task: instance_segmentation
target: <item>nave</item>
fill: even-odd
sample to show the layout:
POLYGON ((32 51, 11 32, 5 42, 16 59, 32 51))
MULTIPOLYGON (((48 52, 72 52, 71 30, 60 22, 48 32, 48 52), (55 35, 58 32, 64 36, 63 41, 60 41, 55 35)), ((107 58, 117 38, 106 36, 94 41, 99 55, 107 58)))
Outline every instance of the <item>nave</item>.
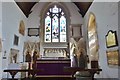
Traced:
POLYGON ((19 0, 11 0, 11 2, 0 1, 0 57, 0 80, 14 79, 18 79, 18 80, 22 79, 33 80, 33 78, 27 78, 32 75, 38 80, 81 80, 106 79, 110 80, 115 79, 119 79, 119 73, 118 75, 119 69, 119 48, 120 38, 118 35, 118 31, 120 30, 118 22, 119 14, 119 5, 120 3, 115 0, 112 2, 107 2, 103 0, 103 2, 98 2, 98 0, 88 0, 88 3, 83 0, 79 2, 75 2, 72 0, 67 0, 68 2, 63 1, 59 3, 59 0, 48 0, 42 1, 44 0, 38 0, 35 2, 31 0, 33 2, 19 2, 19 0))

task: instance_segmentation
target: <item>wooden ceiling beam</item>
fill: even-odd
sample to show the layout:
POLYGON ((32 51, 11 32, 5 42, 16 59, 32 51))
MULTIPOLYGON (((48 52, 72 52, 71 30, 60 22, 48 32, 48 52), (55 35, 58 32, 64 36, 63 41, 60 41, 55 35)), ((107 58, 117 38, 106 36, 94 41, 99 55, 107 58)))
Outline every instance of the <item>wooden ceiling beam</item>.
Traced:
POLYGON ((79 11, 82 16, 83 17, 84 17, 89 8, 92 3, 93 2, 74 2, 74 4, 78 7, 80 11, 79 11))
POLYGON ((16 3, 20 8, 22 10, 26 17, 28 17, 31 12, 32 7, 38 2, 16 2, 16 3))
MULTIPOLYGON (((26 17, 28 17, 31 12, 31 10, 33 7, 37 2, 16 2, 16 3, 20 8, 22 10, 26 17)), ((92 3, 93 2, 72 2, 79 8, 79 12, 82 16, 83 18, 84 16, 92 3)))

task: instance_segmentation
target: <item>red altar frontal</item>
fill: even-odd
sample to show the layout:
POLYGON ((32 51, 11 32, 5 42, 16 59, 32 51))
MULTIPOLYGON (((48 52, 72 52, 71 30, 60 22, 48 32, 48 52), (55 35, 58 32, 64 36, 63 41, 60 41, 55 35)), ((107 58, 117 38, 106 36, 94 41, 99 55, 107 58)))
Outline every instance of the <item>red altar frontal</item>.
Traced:
POLYGON ((37 72, 36 76, 39 77, 71 77, 72 75, 68 72, 64 72, 64 67, 70 67, 70 63, 71 63, 70 59, 39 59, 41 60, 37 60, 36 64, 37 62, 37 69, 42 69, 45 71, 41 72, 37 72))

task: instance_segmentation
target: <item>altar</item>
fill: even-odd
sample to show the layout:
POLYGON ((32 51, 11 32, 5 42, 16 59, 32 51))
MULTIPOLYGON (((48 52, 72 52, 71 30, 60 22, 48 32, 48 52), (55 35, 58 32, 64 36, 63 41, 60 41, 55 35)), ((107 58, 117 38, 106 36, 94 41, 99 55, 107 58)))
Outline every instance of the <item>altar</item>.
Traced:
POLYGON ((37 69, 42 69, 45 71, 41 73, 42 72, 37 72, 36 77, 71 77, 71 74, 68 72, 64 72, 64 67, 70 67, 70 63, 71 63, 70 59, 61 59, 55 58, 57 59, 53 58, 55 59, 51 59, 47 58, 49 59, 41 59, 37 60, 36 65, 37 63, 37 69))

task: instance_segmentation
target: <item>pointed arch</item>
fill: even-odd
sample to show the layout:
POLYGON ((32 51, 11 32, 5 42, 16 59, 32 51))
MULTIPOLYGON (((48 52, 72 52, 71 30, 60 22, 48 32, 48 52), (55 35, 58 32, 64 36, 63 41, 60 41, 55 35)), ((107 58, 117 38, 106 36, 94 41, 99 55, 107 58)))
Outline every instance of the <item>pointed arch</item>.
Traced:
POLYGON ((90 56, 90 60, 93 61, 98 61, 99 57, 99 52, 98 51, 99 47, 98 42, 97 27, 96 22, 96 18, 94 13, 90 12, 88 22, 88 45, 90 56))
POLYGON ((41 27, 40 25, 41 32, 39 33, 41 33, 40 37, 42 42, 68 42, 69 40, 69 35, 68 37, 69 32, 68 34, 70 22, 70 13, 68 9, 64 3, 52 2, 54 3, 47 3, 43 8, 40 15, 40 21, 41 27), (45 28, 46 30, 45 26, 47 23, 48 21, 49 25, 48 23, 49 27, 49 29, 47 31, 51 32, 50 33, 45 35, 46 32, 44 31, 46 31, 45 28), (53 30, 55 29, 51 26, 56 26, 54 25, 58 24, 57 29, 58 27, 58 33, 55 33, 53 30), (63 30, 66 30, 66 34, 65 34, 66 36, 66 40, 62 40, 64 37, 65 39, 65 36, 61 34, 63 33, 59 32, 63 30), (58 12, 54 13, 56 12, 52 12, 55 14, 51 14, 52 10, 51 12, 50 9, 54 10, 52 9, 56 8, 56 10, 59 9, 58 12), (54 37, 56 38, 56 36, 58 36, 58 39, 54 40, 53 37, 53 35, 57 35, 54 37), (65 26, 66 24, 66 28, 62 29, 60 28, 63 28, 59 26, 65 26), (59 22, 54 24, 54 22, 53 22, 56 18, 56 22, 57 21, 59 22), (46 38, 47 36, 49 40, 47 41, 45 40, 46 38), (62 21, 65 22, 63 25, 62 21), (62 10, 61 12, 60 14, 60 10, 62 10), (51 24, 49 23, 51 22, 51 24), (45 23, 46 21, 46 24, 45 23), (61 35, 63 36, 60 36, 61 35))
MULTIPOLYGON (((69 31, 69 27, 71 22, 70 18, 70 14, 69 10, 65 4, 61 2, 49 2, 45 4, 42 9, 40 13, 40 53, 43 53, 44 56, 44 52, 45 48, 62 48, 60 47, 64 48, 68 48, 66 49, 69 50, 69 38, 70 36, 69 33, 70 35, 69 31), (46 31, 45 26, 45 19, 48 19, 48 22, 51 22, 51 24, 49 24, 51 30, 49 34, 51 35, 50 38, 47 39, 50 39, 48 42, 44 40, 46 39, 45 36, 45 29, 46 31), (58 29, 59 27, 58 32, 58 38, 57 40, 53 39, 53 35, 57 33, 54 33, 52 29, 55 29, 51 27, 54 25, 58 24, 58 29), (64 26, 65 23, 66 28, 65 26, 66 32, 65 36, 60 37, 62 36, 59 36, 63 33, 60 33, 60 29, 62 32, 62 28, 61 30, 60 26, 64 26), (56 10, 59 9, 57 13, 57 11, 55 12, 53 11, 52 13, 56 13, 54 14, 46 17, 46 15, 50 15, 51 13, 51 12, 50 9, 53 8, 51 9, 56 8, 56 10), (53 21, 54 17, 56 19, 58 19, 58 23, 54 24, 54 19, 53 21), (60 40, 60 38, 64 38, 62 37, 66 37, 66 40, 60 40), (65 22, 63 25, 61 21, 65 22), (62 11, 61 12, 61 13, 58 12, 62 11)), ((70 51, 66 52, 69 53, 69 52, 70 51)))

